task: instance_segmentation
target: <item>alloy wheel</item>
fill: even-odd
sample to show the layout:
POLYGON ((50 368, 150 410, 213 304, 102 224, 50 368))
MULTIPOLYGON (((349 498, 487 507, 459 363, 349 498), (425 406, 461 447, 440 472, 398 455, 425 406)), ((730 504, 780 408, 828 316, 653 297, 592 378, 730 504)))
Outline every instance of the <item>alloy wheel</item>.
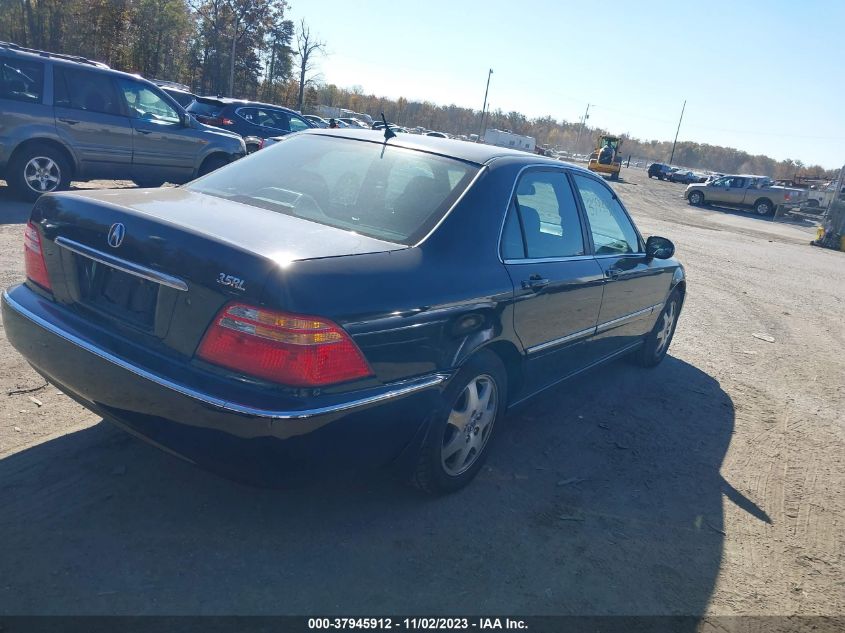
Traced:
POLYGON ((656 335, 656 344, 655 355, 658 356, 664 352, 668 344, 671 337, 677 313, 675 301, 671 301, 662 315, 662 321, 660 327, 656 335))
POLYGON ((36 156, 29 160, 24 169, 24 179, 28 187, 33 191, 40 193, 45 193, 53 191, 57 189, 61 181, 61 171, 57 163, 52 158, 41 156, 36 156))
POLYGON ((449 415, 441 449, 441 461, 444 471, 451 476, 457 476, 467 471, 480 456, 490 436, 497 413, 499 400, 496 383, 489 375, 484 374, 476 377, 466 386, 454 405, 449 415))

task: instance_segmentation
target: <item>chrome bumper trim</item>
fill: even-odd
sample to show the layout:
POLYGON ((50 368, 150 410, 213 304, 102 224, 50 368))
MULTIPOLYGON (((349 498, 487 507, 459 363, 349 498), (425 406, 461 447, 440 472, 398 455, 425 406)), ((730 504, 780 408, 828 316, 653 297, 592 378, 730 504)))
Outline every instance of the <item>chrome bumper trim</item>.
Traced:
POLYGON ((60 236, 53 241, 59 246, 80 255, 134 276, 166 286, 181 291, 188 291, 188 286, 184 280, 155 270, 92 248, 88 246, 60 236))
POLYGON ((134 364, 115 356, 90 342, 69 333, 30 311, 17 302, 4 289, 2 299, 15 312, 55 335, 98 357, 138 376, 203 404, 230 412, 251 416, 276 420, 293 420, 310 418, 318 416, 340 413, 403 397, 441 384, 448 378, 447 374, 438 373, 390 384, 388 391, 323 407, 291 411, 283 411, 262 409, 224 400, 157 375, 134 364))

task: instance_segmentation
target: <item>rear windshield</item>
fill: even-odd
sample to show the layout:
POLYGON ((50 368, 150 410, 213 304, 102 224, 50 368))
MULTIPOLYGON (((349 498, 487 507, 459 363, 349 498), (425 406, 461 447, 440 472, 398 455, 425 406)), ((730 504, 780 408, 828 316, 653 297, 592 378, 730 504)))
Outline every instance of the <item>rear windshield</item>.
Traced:
POLYGON ((200 101, 195 99, 192 103, 190 103, 186 109, 190 113, 203 116, 216 116, 223 108, 223 104, 220 103, 200 101))
POLYGON ((188 185, 189 189, 356 232, 370 237, 407 245, 416 244, 435 226, 466 188, 479 169, 477 165, 386 144, 311 134, 291 135, 274 146, 259 151, 188 185))

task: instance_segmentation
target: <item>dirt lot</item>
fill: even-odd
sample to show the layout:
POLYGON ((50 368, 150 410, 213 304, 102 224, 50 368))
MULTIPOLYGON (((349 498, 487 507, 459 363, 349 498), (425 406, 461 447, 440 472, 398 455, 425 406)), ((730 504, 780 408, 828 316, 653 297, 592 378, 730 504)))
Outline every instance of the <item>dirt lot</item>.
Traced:
MULTIPOLYGON (((509 418, 485 470, 471 487, 447 498, 425 499, 388 478, 376 477, 283 491, 253 489, 223 480, 160 452, 106 424, 48 386, 32 394, 6 395, 11 390, 37 387, 43 382, 0 337, 0 613, 149 614, 311 613, 734 614, 845 614, 845 495, 845 254, 812 248, 810 228, 778 224, 746 214, 690 208, 680 198, 683 186, 648 180, 642 171, 629 169, 615 186, 645 234, 661 234, 674 240, 689 277, 688 298, 669 357, 659 368, 646 372, 619 361, 603 377, 587 376, 549 393, 509 418)), ((0 187, 0 286, 22 278, 21 232, 29 210, 0 187)))

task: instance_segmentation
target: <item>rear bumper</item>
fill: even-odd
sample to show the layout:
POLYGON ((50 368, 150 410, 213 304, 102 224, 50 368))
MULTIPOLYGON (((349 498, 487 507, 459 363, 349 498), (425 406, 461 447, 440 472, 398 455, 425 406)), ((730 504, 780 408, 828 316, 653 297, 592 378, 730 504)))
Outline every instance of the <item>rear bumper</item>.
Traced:
POLYGON ((434 374, 365 390, 313 399, 285 408, 268 407, 266 401, 258 403, 222 397, 210 388, 205 391, 143 366, 85 336, 63 308, 21 285, 2 294, 3 323, 8 340, 40 374, 92 411, 189 460, 236 477, 242 468, 257 466, 276 475, 291 476, 319 471, 384 465, 396 459, 419 439, 431 414, 442 406, 441 390, 447 375, 434 374))

